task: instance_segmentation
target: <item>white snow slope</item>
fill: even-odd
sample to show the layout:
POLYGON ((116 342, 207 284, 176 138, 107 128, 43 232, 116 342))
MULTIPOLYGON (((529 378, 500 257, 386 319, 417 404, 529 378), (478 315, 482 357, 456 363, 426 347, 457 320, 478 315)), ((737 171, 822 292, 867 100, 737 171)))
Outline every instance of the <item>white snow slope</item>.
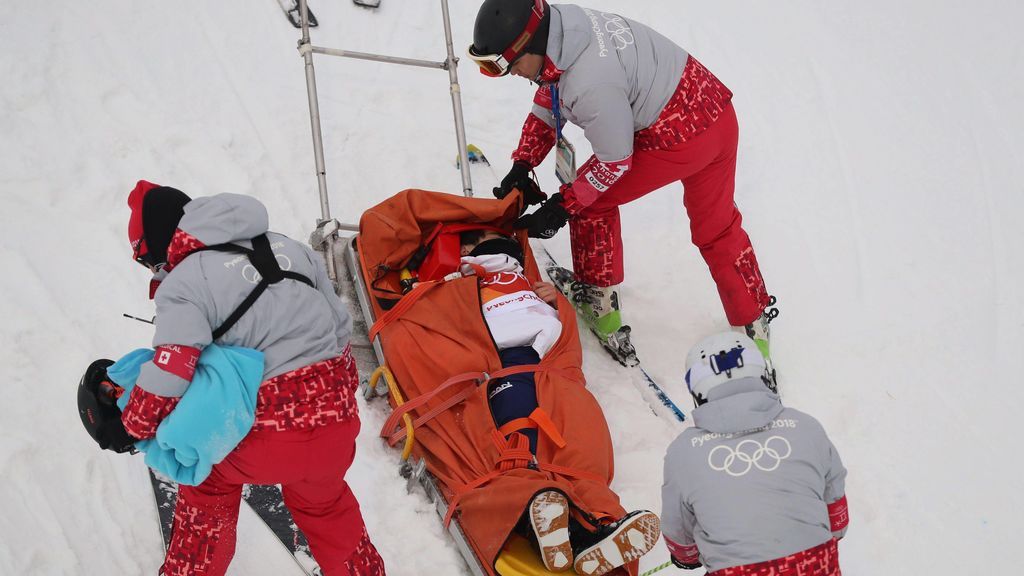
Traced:
MULTIPOLYGON (((843 569, 850 575, 1011 573, 1020 562, 1015 534, 1022 513, 1020 441, 1012 422, 1024 403, 1023 227, 1024 47, 1020 2, 989 0, 814 2, 592 0, 590 5, 648 22, 694 53, 733 89, 742 130, 737 197, 770 289, 781 301, 773 345, 786 403, 816 415, 828 429, 849 467, 850 532, 841 545, 843 569)), ((161 561, 155 514, 141 459, 99 452, 78 423, 73 390, 87 362, 149 344, 150 326, 121 318, 122 312, 148 317, 147 274, 128 257, 126 195, 138 178, 150 179, 199 195, 228 191, 253 194, 269 205, 274 229, 303 240, 319 215, 302 60, 294 49, 298 36, 272 0, 6 2, 0 13, 0 324, 4 398, 0 429, 0 575, 154 574, 161 561)), ((316 61, 333 215, 353 223, 365 208, 408 186, 460 192, 446 73, 319 56, 316 61)), ((689 236, 677 184, 622 209, 628 256, 623 306, 645 364, 688 407, 682 383, 684 351, 699 338, 726 325, 713 284, 689 236)), ((376 438, 383 409, 364 405, 358 459, 349 475, 369 528, 393 575, 461 574, 467 571, 421 495, 407 495, 395 472, 397 457, 376 438)), ((585 370, 610 423, 617 450, 616 487, 627 507, 660 509, 661 457, 678 430, 653 416, 621 370, 587 339, 585 370)), ((322 27, 313 32, 316 45, 437 60, 445 54, 438 1, 387 0, 374 12, 343 1, 312 0, 322 27)), ((533 91, 521 78, 487 79, 464 58, 460 69, 468 134, 503 174, 533 91)), ((297 574, 294 564, 246 510, 231 575, 297 574)), ((452 1, 452 22, 458 54, 470 43, 477 1, 452 1)), ((547 245, 567 261, 567 232, 547 245)), ((647 570, 668 559, 661 546, 641 564, 647 570)), ((568 132, 583 155, 590 153, 579 131, 568 132)), ((548 190, 555 184, 550 162, 540 172, 548 190)))

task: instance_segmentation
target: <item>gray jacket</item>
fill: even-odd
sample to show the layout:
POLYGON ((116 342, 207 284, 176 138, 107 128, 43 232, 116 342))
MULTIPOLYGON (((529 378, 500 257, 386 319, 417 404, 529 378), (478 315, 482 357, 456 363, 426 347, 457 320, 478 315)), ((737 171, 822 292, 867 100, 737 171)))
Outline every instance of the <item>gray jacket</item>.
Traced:
POLYGON ((702 562, 709 571, 777 559, 824 543, 845 533, 845 518, 838 532, 832 533, 828 506, 843 499, 846 471, 837 452, 817 419, 781 404, 779 397, 766 389, 758 378, 745 378, 715 387, 707 403, 693 410, 694 427, 683 432, 668 448, 664 469, 662 530, 667 539, 686 548, 695 544, 702 562))
MULTIPOLYGON (((264 380, 316 362, 340 355, 348 343, 352 319, 334 292, 321 257, 307 246, 278 233, 267 233, 281 268, 302 274, 314 282, 316 289, 298 281, 286 279, 270 286, 232 328, 217 343, 259 349, 265 356, 264 380)), ((154 346, 175 345, 201 349, 212 342, 212 331, 220 326, 254 288, 260 279, 245 255, 211 251, 192 252, 176 265, 161 283, 155 294, 156 312, 154 346)), ((249 196, 225 193, 194 199, 186 205, 178 229, 208 246, 228 242, 251 248, 249 239, 268 231, 268 213, 263 204, 249 196)), ((154 394, 173 397, 183 395, 190 382, 148 362, 142 369, 137 385, 154 394)))
MULTIPOLYGON (((563 71, 557 83, 562 114, 565 119, 582 128, 598 160, 605 162, 618 162, 633 154, 633 133, 653 124, 677 88, 689 55, 672 41, 645 25, 614 14, 572 5, 552 5, 547 55, 558 69, 563 71)), ((555 127, 551 109, 535 104, 532 112, 550 126, 555 127)))

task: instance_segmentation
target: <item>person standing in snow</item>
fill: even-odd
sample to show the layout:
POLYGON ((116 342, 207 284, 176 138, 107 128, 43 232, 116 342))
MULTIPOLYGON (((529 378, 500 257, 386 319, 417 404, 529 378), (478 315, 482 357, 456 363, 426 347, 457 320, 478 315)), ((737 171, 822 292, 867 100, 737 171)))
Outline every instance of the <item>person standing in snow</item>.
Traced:
POLYGON ((518 222, 532 237, 549 238, 569 223, 575 278, 570 291, 586 322, 617 358, 635 358, 619 309, 618 285, 623 281, 623 250, 618 207, 671 183, 681 181, 684 188, 683 202, 690 220, 691 237, 709 266, 730 324, 753 338, 769 358, 769 321, 774 315, 755 255, 734 200, 738 127, 730 90, 690 54, 651 28, 618 15, 573 5, 548 5, 545 0, 485 0, 478 13, 469 54, 485 75, 497 77, 512 74, 540 84, 518 145, 512 156, 515 164, 493 193, 501 199, 515 187, 523 192, 525 203, 541 206, 518 222), (559 171, 560 190, 548 199, 529 175, 557 144, 559 161, 570 157, 571 145, 560 134, 565 120, 581 127, 595 154, 573 174, 574 159, 559 171))
POLYGON ((214 342, 256 349, 264 354, 265 368, 257 399, 255 425, 241 443, 197 486, 180 486, 170 544, 160 573, 164 576, 224 575, 234 553, 237 517, 244 483, 281 484, 284 501, 308 539, 313 554, 326 575, 384 575, 384 564, 368 536, 355 497, 343 478, 353 459, 360 425, 355 397, 358 379, 348 343, 352 320, 335 294, 321 257, 309 248, 281 234, 269 232, 267 209, 253 197, 227 193, 192 200, 180 190, 139 181, 127 200, 131 210, 129 236, 135 260, 155 273, 150 292, 156 303, 154 360, 144 365, 119 421, 131 439, 150 439, 189 387, 201 349, 214 342), (262 253, 284 270, 285 278, 265 288, 246 308, 244 304, 260 282, 256 261, 262 253), (227 242, 254 250, 249 256, 216 249, 227 242))
POLYGON ((693 412, 694 427, 683 432, 668 448, 664 468, 662 530, 674 564, 687 570, 704 566, 712 576, 840 576, 837 541, 845 535, 849 519, 845 489, 846 469, 819 421, 804 413, 784 406, 771 387, 764 360, 751 339, 733 331, 705 338, 688 353, 686 380, 697 406, 693 412))

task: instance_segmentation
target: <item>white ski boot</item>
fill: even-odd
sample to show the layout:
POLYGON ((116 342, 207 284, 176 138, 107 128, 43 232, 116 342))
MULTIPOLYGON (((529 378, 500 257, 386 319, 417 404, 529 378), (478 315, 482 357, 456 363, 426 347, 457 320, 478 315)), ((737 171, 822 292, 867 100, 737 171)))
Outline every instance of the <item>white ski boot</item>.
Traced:
POLYGON ((654 513, 647 511, 633 511, 616 523, 599 529, 607 533, 601 540, 577 554, 573 567, 577 573, 584 576, 600 576, 641 557, 652 549, 660 537, 660 521, 654 513))
POLYGON ((529 520, 539 546, 541 558, 546 569, 551 572, 562 572, 571 569, 573 564, 573 553, 569 536, 569 505, 565 496, 560 492, 550 490, 539 493, 531 500, 529 510, 529 520))

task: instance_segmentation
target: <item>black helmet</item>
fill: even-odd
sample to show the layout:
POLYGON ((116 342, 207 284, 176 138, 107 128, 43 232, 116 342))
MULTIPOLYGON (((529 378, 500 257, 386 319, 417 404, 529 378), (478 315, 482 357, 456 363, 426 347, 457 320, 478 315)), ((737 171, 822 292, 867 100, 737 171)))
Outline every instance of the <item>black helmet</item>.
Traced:
POLYGON ((519 242, 515 239, 510 237, 503 236, 483 241, 475 246, 469 254, 471 256, 479 256, 497 254, 502 254, 514 259, 523 267, 525 259, 523 249, 519 242))
POLYGON ((485 0, 480 7, 475 21, 472 51, 479 55, 502 54, 518 40, 525 41, 525 45, 516 47, 515 51, 517 56, 524 53, 545 54, 550 18, 550 11, 545 0, 485 0), (531 17, 535 12, 541 19, 539 26, 527 39, 520 38, 526 30, 531 17))

